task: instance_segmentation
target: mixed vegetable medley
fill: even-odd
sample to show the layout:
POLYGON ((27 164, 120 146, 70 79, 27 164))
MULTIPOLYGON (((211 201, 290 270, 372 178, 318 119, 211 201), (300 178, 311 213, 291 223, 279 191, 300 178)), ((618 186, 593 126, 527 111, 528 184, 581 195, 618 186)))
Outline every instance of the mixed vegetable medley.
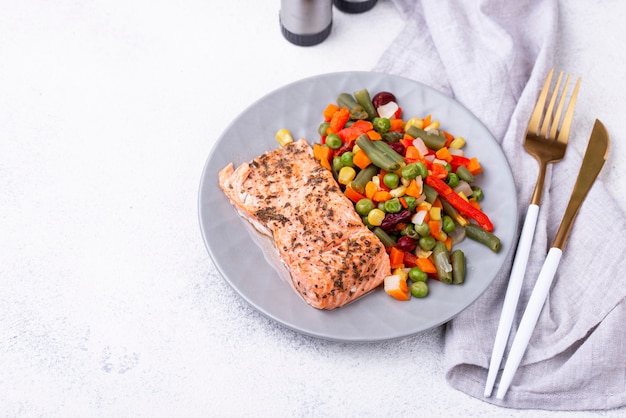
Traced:
MULTIPOLYGON (((402 109, 391 92, 378 92, 372 97, 366 88, 352 93, 342 93, 323 110, 323 121, 318 129, 320 140, 313 145, 314 157, 332 173, 346 195, 354 204, 365 225, 372 230, 385 246, 390 258, 392 274, 384 279, 385 292, 400 300, 409 300, 412 296, 420 298, 428 295, 428 278, 435 279, 447 284, 460 284, 464 282, 466 265, 464 252, 454 246, 467 237, 485 245, 495 252, 500 251, 500 240, 493 233, 494 226, 487 215, 481 210, 482 189, 473 183, 483 170, 477 158, 464 154, 465 139, 446 132, 432 116, 403 118, 402 109)), ((287 129, 280 129, 275 136, 282 146, 294 140, 287 129)))

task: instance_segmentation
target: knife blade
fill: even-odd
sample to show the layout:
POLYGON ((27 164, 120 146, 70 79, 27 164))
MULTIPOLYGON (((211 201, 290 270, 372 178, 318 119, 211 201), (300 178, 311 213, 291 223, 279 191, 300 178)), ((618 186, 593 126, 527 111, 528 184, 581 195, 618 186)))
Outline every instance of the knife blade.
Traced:
POLYGON ((557 233, 540 272, 517 331, 505 366, 502 374, 496 398, 503 399, 519 366, 537 322, 555 275, 566 242, 575 218, 584 200, 596 179, 607 158, 610 142, 608 132, 602 123, 596 119, 574 188, 557 233))

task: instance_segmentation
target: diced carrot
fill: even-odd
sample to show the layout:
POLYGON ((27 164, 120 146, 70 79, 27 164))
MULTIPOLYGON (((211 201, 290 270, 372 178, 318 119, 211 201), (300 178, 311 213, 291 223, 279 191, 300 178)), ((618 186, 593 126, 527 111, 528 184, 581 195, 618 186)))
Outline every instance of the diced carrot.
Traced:
POLYGON ((449 252, 452 250, 452 238, 448 236, 445 241, 445 243, 446 247, 449 252))
POLYGON ((325 109, 323 113, 323 114, 325 121, 330 121, 334 113, 339 110, 339 106, 333 103, 330 103, 325 109))
POLYGON ((470 198, 468 201, 472 206, 479 210, 482 210, 481 207, 480 203, 474 198, 470 198))
POLYGON ((431 275, 437 273, 436 267, 435 266, 433 262, 428 258, 416 258, 415 262, 417 267, 418 267, 424 272, 431 275))
POLYGON ((430 235, 435 238, 437 239, 441 230, 441 222, 439 221, 430 220, 428 223, 430 230, 430 235))
POLYGON ((327 130, 327 134, 339 132, 345 125, 349 121, 350 113, 347 107, 342 107, 342 108, 333 113, 332 117, 330 121, 330 124, 327 130))
POLYGON ((330 163, 328 159, 321 159, 320 162, 321 165, 328 170, 332 170, 331 169, 330 163))
POLYGON ((367 155, 363 150, 359 149, 353 156, 353 162, 358 168, 363 169, 370 165, 371 161, 367 155))
POLYGON ((443 147, 438 150, 437 150, 435 154, 437 158, 443 160, 447 162, 451 162, 452 160, 452 156, 449 151, 448 147, 443 147))
POLYGON ((402 119, 391 119, 390 122, 391 124, 390 131, 402 131, 403 129, 404 123, 402 119))
POLYGON ((451 134, 445 131, 443 133, 446 140, 445 147, 449 147, 450 143, 454 140, 454 136, 451 134))
POLYGON ((432 203, 432 207, 436 207, 440 209, 443 209, 443 205, 439 197, 436 197, 434 201, 432 203))
POLYGON ((351 201, 355 202, 355 203, 364 198, 366 197, 364 196, 350 187, 350 185, 348 185, 345 190, 344 193, 351 201))
POLYGON ((404 301, 409 300, 411 297, 406 280, 399 275, 391 275, 384 278, 384 289, 386 293, 398 300, 404 301))
POLYGON ((400 197, 399 200, 403 208, 408 208, 408 204, 404 198, 405 197, 400 197))
POLYGON ((471 158, 467 166, 468 170, 474 175, 480 174, 482 172, 482 168, 477 158, 473 157, 474 158, 471 158))
POLYGON ((389 253, 390 264, 392 269, 397 268, 403 268, 404 266, 404 251, 399 250, 397 247, 391 247, 390 254, 389 253))
POLYGON ((422 159, 422 156, 419 151, 415 146, 411 145, 405 148, 405 158, 407 159, 414 160, 418 160, 422 159))
POLYGON ((371 130, 366 132, 367 135, 370 140, 381 140, 382 138, 381 134, 378 132, 374 130, 371 130))
POLYGON ((431 123, 432 118, 431 115, 429 115, 425 118, 423 118, 423 127, 428 127, 431 123))
POLYGON ((412 179, 407 187, 405 191, 405 194, 411 196, 415 198, 419 198, 421 196, 422 192, 422 187, 418 185, 415 179, 412 179))
POLYGON ((388 191, 380 190, 379 190, 374 193, 372 200, 375 202, 384 202, 390 199, 391 199, 391 195, 388 191))
POLYGON ((369 180, 367 184, 366 182, 365 191, 366 197, 373 200, 373 197, 375 193, 379 191, 377 187, 374 182, 370 181, 369 180))

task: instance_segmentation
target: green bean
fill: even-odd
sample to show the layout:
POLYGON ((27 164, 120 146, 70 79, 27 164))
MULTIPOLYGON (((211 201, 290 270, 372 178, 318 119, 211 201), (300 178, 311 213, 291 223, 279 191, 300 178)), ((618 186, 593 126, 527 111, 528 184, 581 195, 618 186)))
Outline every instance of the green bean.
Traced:
POLYGON ((354 98, 351 94, 347 93, 340 93, 337 99, 337 104, 341 107, 347 107, 350 112, 350 119, 368 119, 368 113, 364 109, 354 98))
POLYGON ((471 183, 475 180, 473 175, 472 174, 464 165, 460 165, 457 169, 456 174, 457 175, 459 179, 466 181, 467 183, 471 183))
POLYGON ((356 144, 363 150, 374 165, 386 171, 394 172, 401 167, 400 163, 392 158, 392 157, 382 152, 374 143, 384 141, 371 141, 364 133, 356 139, 356 144))
POLYGON ((427 184, 423 184, 423 191, 426 197, 426 201, 432 204, 438 196, 438 192, 433 188, 427 184))
POLYGON ((351 188, 359 193, 363 193, 365 189, 366 184, 371 180, 374 175, 378 174, 379 168, 373 164, 371 164, 358 172, 355 178, 350 184, 351 188))
POLYGON ((403 138, 403 134, 401 132, 395 131, 390 131, 381 135, 382 139, 387 142, 396 142, 403 138))
POLYGON ((405 132, 409 135, 414 138, 421 138, 424 142, 427 147, 431 149, 436 151, 444 147, 447 141, 446 138, 423 130, 413 125, 405 132))
POLYGON ((378 237, 385 247, 391 247, 396 245, 396 241, 381 228, 380 227, 376 227, 373 229, 373 233, 378 237))
POLYGON ((459 249, 455 249, 450 255, 451 262, 452 268, 452 275, 453 277, 452 284, 461 284, 464 282, 466 265, 465 264, 465 257, 463 251, 459 249))
POLYGON ((443 283, 452 284, 453 280, 452 270, 452 266, 450 263, 450 256, 445 244, 438 240, 433 249, 433 259, 437 272, 438 279, 443 283))
POLYGON ((457 218, 459 214, 457 210, 449 203, 444 199, 440 199, 441 204, 442 202, 443 212, 452 218, 453 220, 457 218))
POLYGON ((382 141, 372 141, 375 147, 381 152, 390 157, 395 161, 398 163, 404 163, 404 158, 388 145, 386 142, 382 141))
POLYGON ((377 116, 377 112, 372 102, 369 91, 367 89, 364 89, 354 92, 354 96, 356 100, 368 114, 368 119, 372 119, 377 116))
POLYGON ((497 253, 500 251, 501 245, 500 239, 492 233, 486 230, 475 224, 470 223, 465 226, 466 235, 467 237, 483 244, 490 248, 493 251, 497 253))

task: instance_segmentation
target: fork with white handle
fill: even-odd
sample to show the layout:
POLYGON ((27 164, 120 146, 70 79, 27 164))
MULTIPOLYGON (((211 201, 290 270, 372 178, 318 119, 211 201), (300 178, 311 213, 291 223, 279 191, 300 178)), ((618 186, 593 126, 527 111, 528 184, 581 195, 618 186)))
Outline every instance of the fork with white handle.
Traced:
POLYGON ((501 379, 497 394, 497 399, 503 399, 511 383, 527 347, 546 299, 562 256, 563 249, 577 213, 591 187, 604 164, 607 157, 609 146, 609 136, 604 126, 600 121, 596 120, 571 197, 552 245, 547 255, 532 292, 513 342, 501 379))
POLYGON ((531 116, 527 129, 524 144, 525 150, 539 162, 539 173, 531 201, 529 205, 517 248, 498 326, 484 393, 485 398, 491 395, 498 371, 509 336, 515 314, 537 221, 546 172, 548 164, 559 161, 564 157, 568 142, 575 104, 580 84, 580 78, 576 84, 561 124, 561 114, 565 103, 566 93, 570 78, 568 74, 556 111, 554 106, 558 97, 563 71, 559 75, 549 103, 547 99, 554 72, 553 68, 549 73, 531 116))

